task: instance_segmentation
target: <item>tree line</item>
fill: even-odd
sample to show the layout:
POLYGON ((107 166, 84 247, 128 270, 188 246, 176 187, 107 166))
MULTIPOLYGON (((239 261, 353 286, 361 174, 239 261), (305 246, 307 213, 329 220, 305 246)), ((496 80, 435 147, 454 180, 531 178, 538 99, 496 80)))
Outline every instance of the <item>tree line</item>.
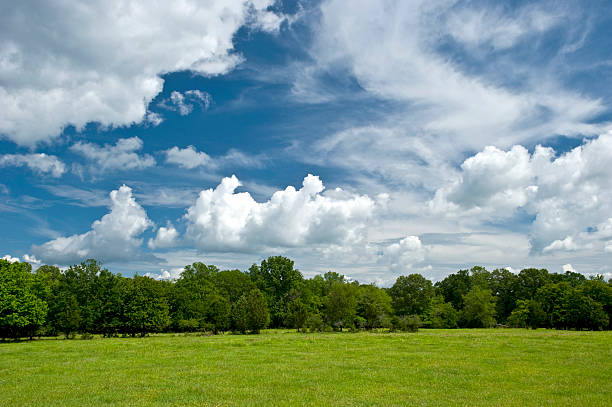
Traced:
POLYGON ((398 331, 415 331, 419 328, 462 328, 503 326, 537 328, 606 330, 612 328, 612 279, 607 282, 600 276, 588 278, 575 272, 550 273, 545 269, 527 268, 515 274, 503 268, 490 271, 480 267, 459 271, 434 284, 420 274, 401 275, 389 289, 352 281, 337 273, 330 272, 307 279, 294 266, 294 261, 277 255, 252 265, 248 271, 224 270, 199 262, 187 266, 176 281, 161 281, 137 275, 129 278, 111 272, 92 259, 63 270, 46 264, 33 272, 30 264, 0 260, 0 338, 11 338, 64 335, 72 339, 77 333, 85 337, 96 333, 108 337, 123 335, 142 336, 154 332, 256 333, 265 328, 293 328, 299 331, 354 330, 388 329, 398 331))

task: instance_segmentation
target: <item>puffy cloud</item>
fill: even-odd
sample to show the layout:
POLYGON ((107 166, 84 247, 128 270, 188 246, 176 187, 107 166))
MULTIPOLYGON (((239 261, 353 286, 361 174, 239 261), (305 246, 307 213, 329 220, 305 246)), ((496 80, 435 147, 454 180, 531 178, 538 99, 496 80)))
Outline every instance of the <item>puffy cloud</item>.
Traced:
POLYGON ((297 190, 291 185, 284 190, 275 192, 267 202, 257 203, 248 192, 235 193, 235 189, 242 184, 235 176, 224 178, 216 188, 202 191, 195 203, 187 211, 185 217, 188 223, 186 235, 199 249, 225 251, 247 251, 268 247, 297 247, 307 245, 332 244, 347 244, 363 240, 365 227, 375 211, 377 203, 367 196, 349 194, 339 188, 324 194, 324 186, 318 177, 309 174, 304 180, 301 189, 297 190))
POLYGON ((563 272, 571 272, 575 273, 577 272, 571 264, 564 264, 562 267, 563 272))
POLYGON ((183 149, 175 146, 166 151, 166 162, 178 165, 184 168, 191 169, 202 166, 212 165, 212 161, 210 156, 204 152, 197 151, 194 146, 189 146, 183 149))
POLYGON ((2 260, 5 260, 11 263, 21 262, 20 261, 20 259, 16 257, 12 257, 11 255, 7 254, 2 257, 2 260))
POLYGON ((158 280, 175 280, 179 278, 181 274, 184 270, 184 268, 174 268, 169 271, 164 269, 161 269, 159 273, 145 273, 144 276, 152 278, 158 280))
POLYGON ((612 210, 612 179, 608 170, 612 164, 612 133, 606 133, 557 157, 553 149, 537 146, 532 154, 522 147, 516 146, 505 152, 490 146, 464 162, 456 179, 438 190, 429 205, 437 213, 445 213, 449 215, 479 214, 487 218, 510 218, 515 215, 515 210, 520 209, 536 217, 530 227, 531 242, 534 250, 546 253, 557 251, 573 251, 583 249, 605 250, 605 242, 612 237, 612 221, 608 218, 612 210))
POLYGON ((69 2, 17 2, 3 12, 0 18, 0 35, 3 39, 0 49, 0 104, 3 108, 0 114, 0 133, 18 144, 29 145, 56 137, 66 125, 71 124, 80 130, 86 123, 94 121, 106 125, 128 125, 141 122, 147 114, 147 105, 162 89, 163 81, 160 75, 170 72, 189 70, 200 75, 214 75, 227 72, 243 59, 233 51, 232 39, 239 28, 247 23, 253 28, 275 31, 282 20, 274 17, 267 9, 274 0, 217 0, 205 1, 187 0, 177 3, 154 3, 142 1, 99 1, 69 2))
POLYGON ((165 151, 166 155, 166 163, 175 164, 183 168, 191 169, 199 167, 206 167, 213 168, 230 166, 235 167, 239 166, 244 167, 263 167, 263 161, 267 158, 263 155, 249 155, 235 149, 231 149, 224 155, 213 158, 202 151, 197 151, 195 147, 191 145, 185 148, 180 148, 175 146, 165 151))
POLYGON ((395 243, 393 243, 384 248, 380 259, 381 263, 387 264, 391 271, 398 273, 406 272, 412 268, 415 263, 418 263, 423 261, 425 257, 425 249, 419 237, 415 236, 408 236, 395 243))
POLYGON ((0 156, 0 166, 26 166, 37 173, 42 174, 50 174, 54 177, 60 177, 66 170, 64 163, 55 156, 42 153, 37 154, 7 154, 0 156))
POLYGON ((188 90, 183 93, 176 91, 172 91, 169 98, 163 100, 159 103, 160 107, 164 108, 168 110, 177 111, 182 116, 189 115, 197 104, 203 111, 208 109, 212 100, 211 96, 206 92, 198 90, 188 90))
POLYGON ((143 143, 141 139, 137 137, 118 139, 115 145, 106 144, 101 146, 91 143, 78 142, 71 146, 71 150, 83 156, 90 161, 90 167, 96 171, 117 170, 126 170, 141 169, 151 167, 155 165, 155 160, 152 156, 145 154, 141 156, 136 152, 142 149, 143 143))
POLYGON ((168 222, 166 227, 160 227, 157 231, 156 236, 148 241, 148 247, 152 249, 167 248, 176 245, 177 240, 178 236, 178 232, 170 222, 168 222))
POLYGON ((33 246, 32 251, 45 262, 55 264, 68 264, 82 261, 88 258, 94 258, 106 262, 118 260, 132 260, 139 257, 139 250, 143 240, 137 237, 153 225, 145 211, 135 200, 132 195, 132 189, 124 185, 117 190, 113 190, 110 194, 111 203, 109 212, 100 219, 93 222, 91 229, 86 233, 57 238, 38 246, 33 246))

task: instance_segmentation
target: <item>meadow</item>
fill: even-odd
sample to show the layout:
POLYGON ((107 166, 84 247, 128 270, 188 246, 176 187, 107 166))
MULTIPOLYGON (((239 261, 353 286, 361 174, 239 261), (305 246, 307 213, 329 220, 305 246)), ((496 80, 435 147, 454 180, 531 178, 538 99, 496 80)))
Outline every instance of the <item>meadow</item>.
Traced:
POLYGON ((473 329, 469 330, 422 330, 417 333, 326 333, 308 334, 277 330, 264 331, 259 335, 219 335, 215 336, 155 335, 148 337, 81 340, 45 339, 22 342, 0 343, 0 406, 6 406, 227 406, 522 406, 612 406, 612 332, 591 332, 509 329, 473 329))

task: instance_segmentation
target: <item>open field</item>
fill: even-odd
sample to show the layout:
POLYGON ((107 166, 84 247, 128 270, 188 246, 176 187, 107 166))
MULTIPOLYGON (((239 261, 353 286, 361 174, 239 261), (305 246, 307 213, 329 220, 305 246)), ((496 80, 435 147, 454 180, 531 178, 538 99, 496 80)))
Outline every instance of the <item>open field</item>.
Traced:
POLYGON ((0 406, 151 406, 164 405, 187 406, 287 406, 291 405, 394 406, 416 405, 421 406, 455 405, 468 406, 612 406, 612 332, 589 332, 506 330, 484 330, 423 330, 414 334, 359 333, 301 334, 285 331, 267 331, 257 336, 224 335, 211 337, 162 335, 153 337, 82 340, 40 340, 29 342, 0 344, 0 406))

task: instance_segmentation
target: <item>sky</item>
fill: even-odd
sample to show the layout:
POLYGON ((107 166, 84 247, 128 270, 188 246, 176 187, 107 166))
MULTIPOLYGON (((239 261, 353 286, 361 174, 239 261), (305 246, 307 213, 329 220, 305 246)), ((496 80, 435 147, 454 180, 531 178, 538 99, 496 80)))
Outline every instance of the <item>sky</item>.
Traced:
POLYGON ((349 0, 184 0, 176 2, 74 0, 70 1, 2 2, 0 11, 0 257, 65 267, 93 257, 115 272, 176 279, 183 267, 196 261, 244 270, 273 254, 290 257, 306 277, 332 270, 363 282, 390 286, 400 274, 419 273, 435 281, 458 270, 478 265, 515 271, 528 267, 612 276, 612 2, 550 1, 349 0))

